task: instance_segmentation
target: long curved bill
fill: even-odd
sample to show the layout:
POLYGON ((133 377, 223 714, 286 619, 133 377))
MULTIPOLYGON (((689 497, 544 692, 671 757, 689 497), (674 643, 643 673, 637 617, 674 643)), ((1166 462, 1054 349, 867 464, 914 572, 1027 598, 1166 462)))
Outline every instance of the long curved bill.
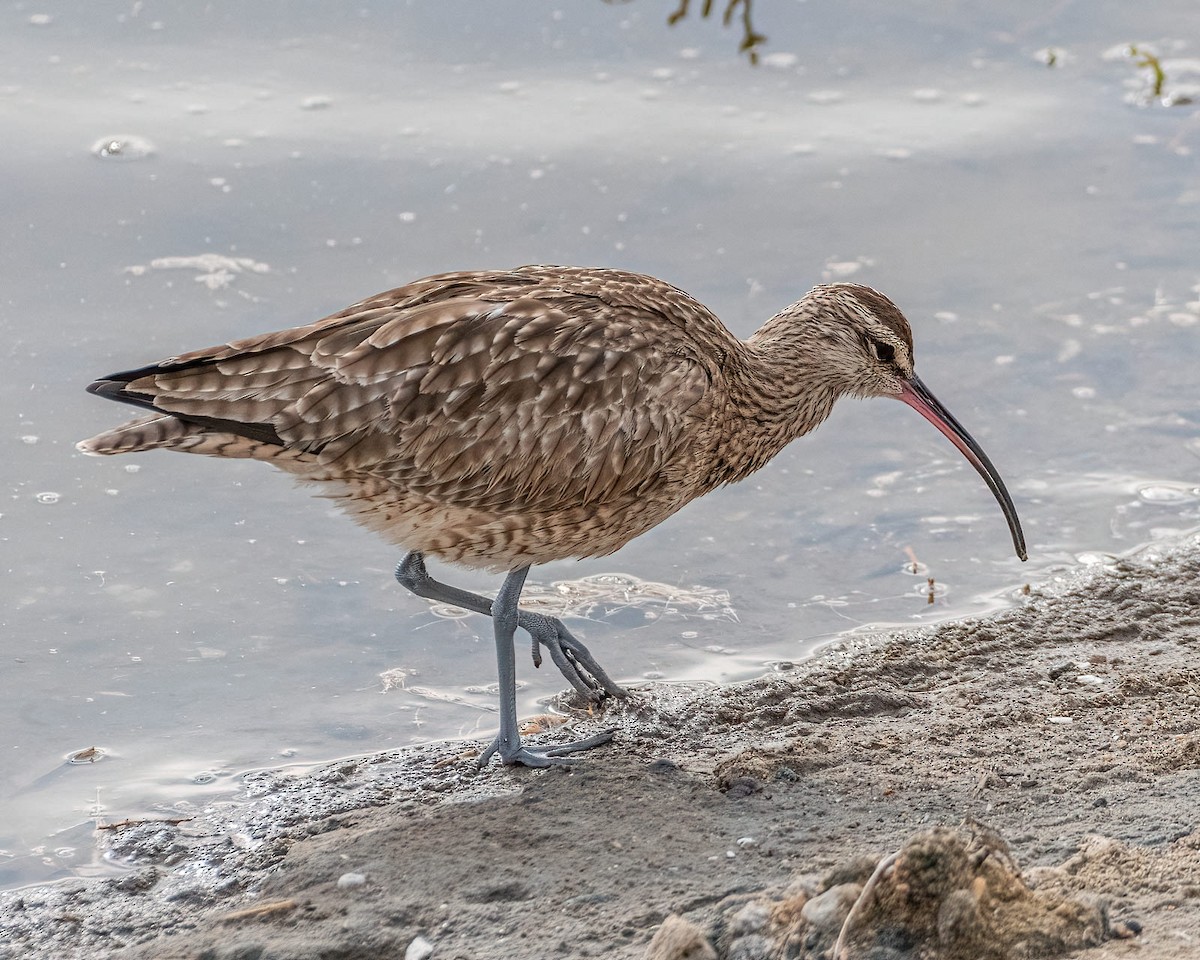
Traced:
POLYGON ((898 398, 921 414, 952 442, 981 475, 1000 505, 1009 527, 1017 555, 1022 561, 1027 560, 1026 545, 1018 516, 1007 490, 998 472, 981 447, 915 375, 906 381, 898 398))

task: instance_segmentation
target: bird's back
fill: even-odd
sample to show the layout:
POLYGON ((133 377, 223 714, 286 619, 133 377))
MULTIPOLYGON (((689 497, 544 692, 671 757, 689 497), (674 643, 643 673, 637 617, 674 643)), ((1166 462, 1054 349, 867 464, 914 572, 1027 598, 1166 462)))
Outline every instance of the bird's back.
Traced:
POLYGON ((155 413, 80 444, 86 452, 104 454, 163 447, 213 455, 268 460, 305 480, 319 481, 359 519, 404 546, 472 565, 510 568, 521 563, 611 552, 711 487, 706 474, 717 449, 725 397, 721 360, 742 346, 705 307, 678 289, 653 278, 615 270, 532 266, 509 271, 442 274, 372 297, 315 323, 187 354, 99 381, 92 392, 151 409, 155 413))

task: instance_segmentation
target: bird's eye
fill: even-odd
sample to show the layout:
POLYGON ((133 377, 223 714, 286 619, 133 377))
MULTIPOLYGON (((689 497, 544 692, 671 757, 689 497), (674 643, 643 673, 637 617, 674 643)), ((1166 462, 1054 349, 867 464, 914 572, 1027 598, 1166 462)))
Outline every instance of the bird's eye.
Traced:
POLYGON ((893 346, 885 343, 875 342, 873 345, 876 356, 881 362, 889 363, 893 362, 895 358, 895 350, 893 346))

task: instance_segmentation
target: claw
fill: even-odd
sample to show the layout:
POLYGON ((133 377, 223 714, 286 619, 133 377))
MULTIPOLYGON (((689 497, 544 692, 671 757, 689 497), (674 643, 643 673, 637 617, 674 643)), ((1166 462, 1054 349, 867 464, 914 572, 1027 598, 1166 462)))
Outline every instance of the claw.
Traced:
POLYGON ((503 744, 499 735, 478 758, 477 765, 480 769, 486 766, 493 756, 499 754, 503 765, 521 765, 533 768, 542 768, 573 764, 578 758, 569 755, 589 750, 608 743, 613 739, 616 728, 609 728, 589 737, 567 743, 531 746, 519 742, 511 745, 503 744))
POLYGON ((518 624, 530 634, 534 642, 534 667, 541 665, 540 646, 545 646, 558 669, 577 692, 587 700, 598 703, 608 696, 620 699, 628 694, 611 679, 583 643, 574 636, 558 618, 522 611, 518 618, 518 624))

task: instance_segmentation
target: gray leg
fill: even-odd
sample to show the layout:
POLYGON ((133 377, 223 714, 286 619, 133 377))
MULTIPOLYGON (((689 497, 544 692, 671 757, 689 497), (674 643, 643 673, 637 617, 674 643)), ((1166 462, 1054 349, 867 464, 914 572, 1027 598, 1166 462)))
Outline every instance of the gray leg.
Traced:
POLYGON ((544 767, 572 762, 569 754, 586 750, 610 741, 614 732, 611 728, 584 740, 542 747, 522 745, 517 723, 515 654, 513 640, 519 619, 518 604, 521 590, 529 570, 527 566, 509 573, 491 607, 496 644, 499 683, 500 729, 496 738, 480 757, 478 763, 482 768, 497 752, 505 765, 521 764, 532 767, 544 767))
MULTIPOLYGON (((601 702, 606 695, 622 699, 628 694, 611 679, 582 642, 575 638, 558 618, 518 610, 518 625, 533 637, 533 659, 536 667, 542 663, 538 645, 545 645, 558 669, 577 692, 590 701, 601 702)), ((397 567, 395 575, 399 583, 418 596, 445 603, 488 616, 492 616, 493 602, 482 596, 436 581, 426 572, 422 553, 415 551, 408 554, 397 567)))

